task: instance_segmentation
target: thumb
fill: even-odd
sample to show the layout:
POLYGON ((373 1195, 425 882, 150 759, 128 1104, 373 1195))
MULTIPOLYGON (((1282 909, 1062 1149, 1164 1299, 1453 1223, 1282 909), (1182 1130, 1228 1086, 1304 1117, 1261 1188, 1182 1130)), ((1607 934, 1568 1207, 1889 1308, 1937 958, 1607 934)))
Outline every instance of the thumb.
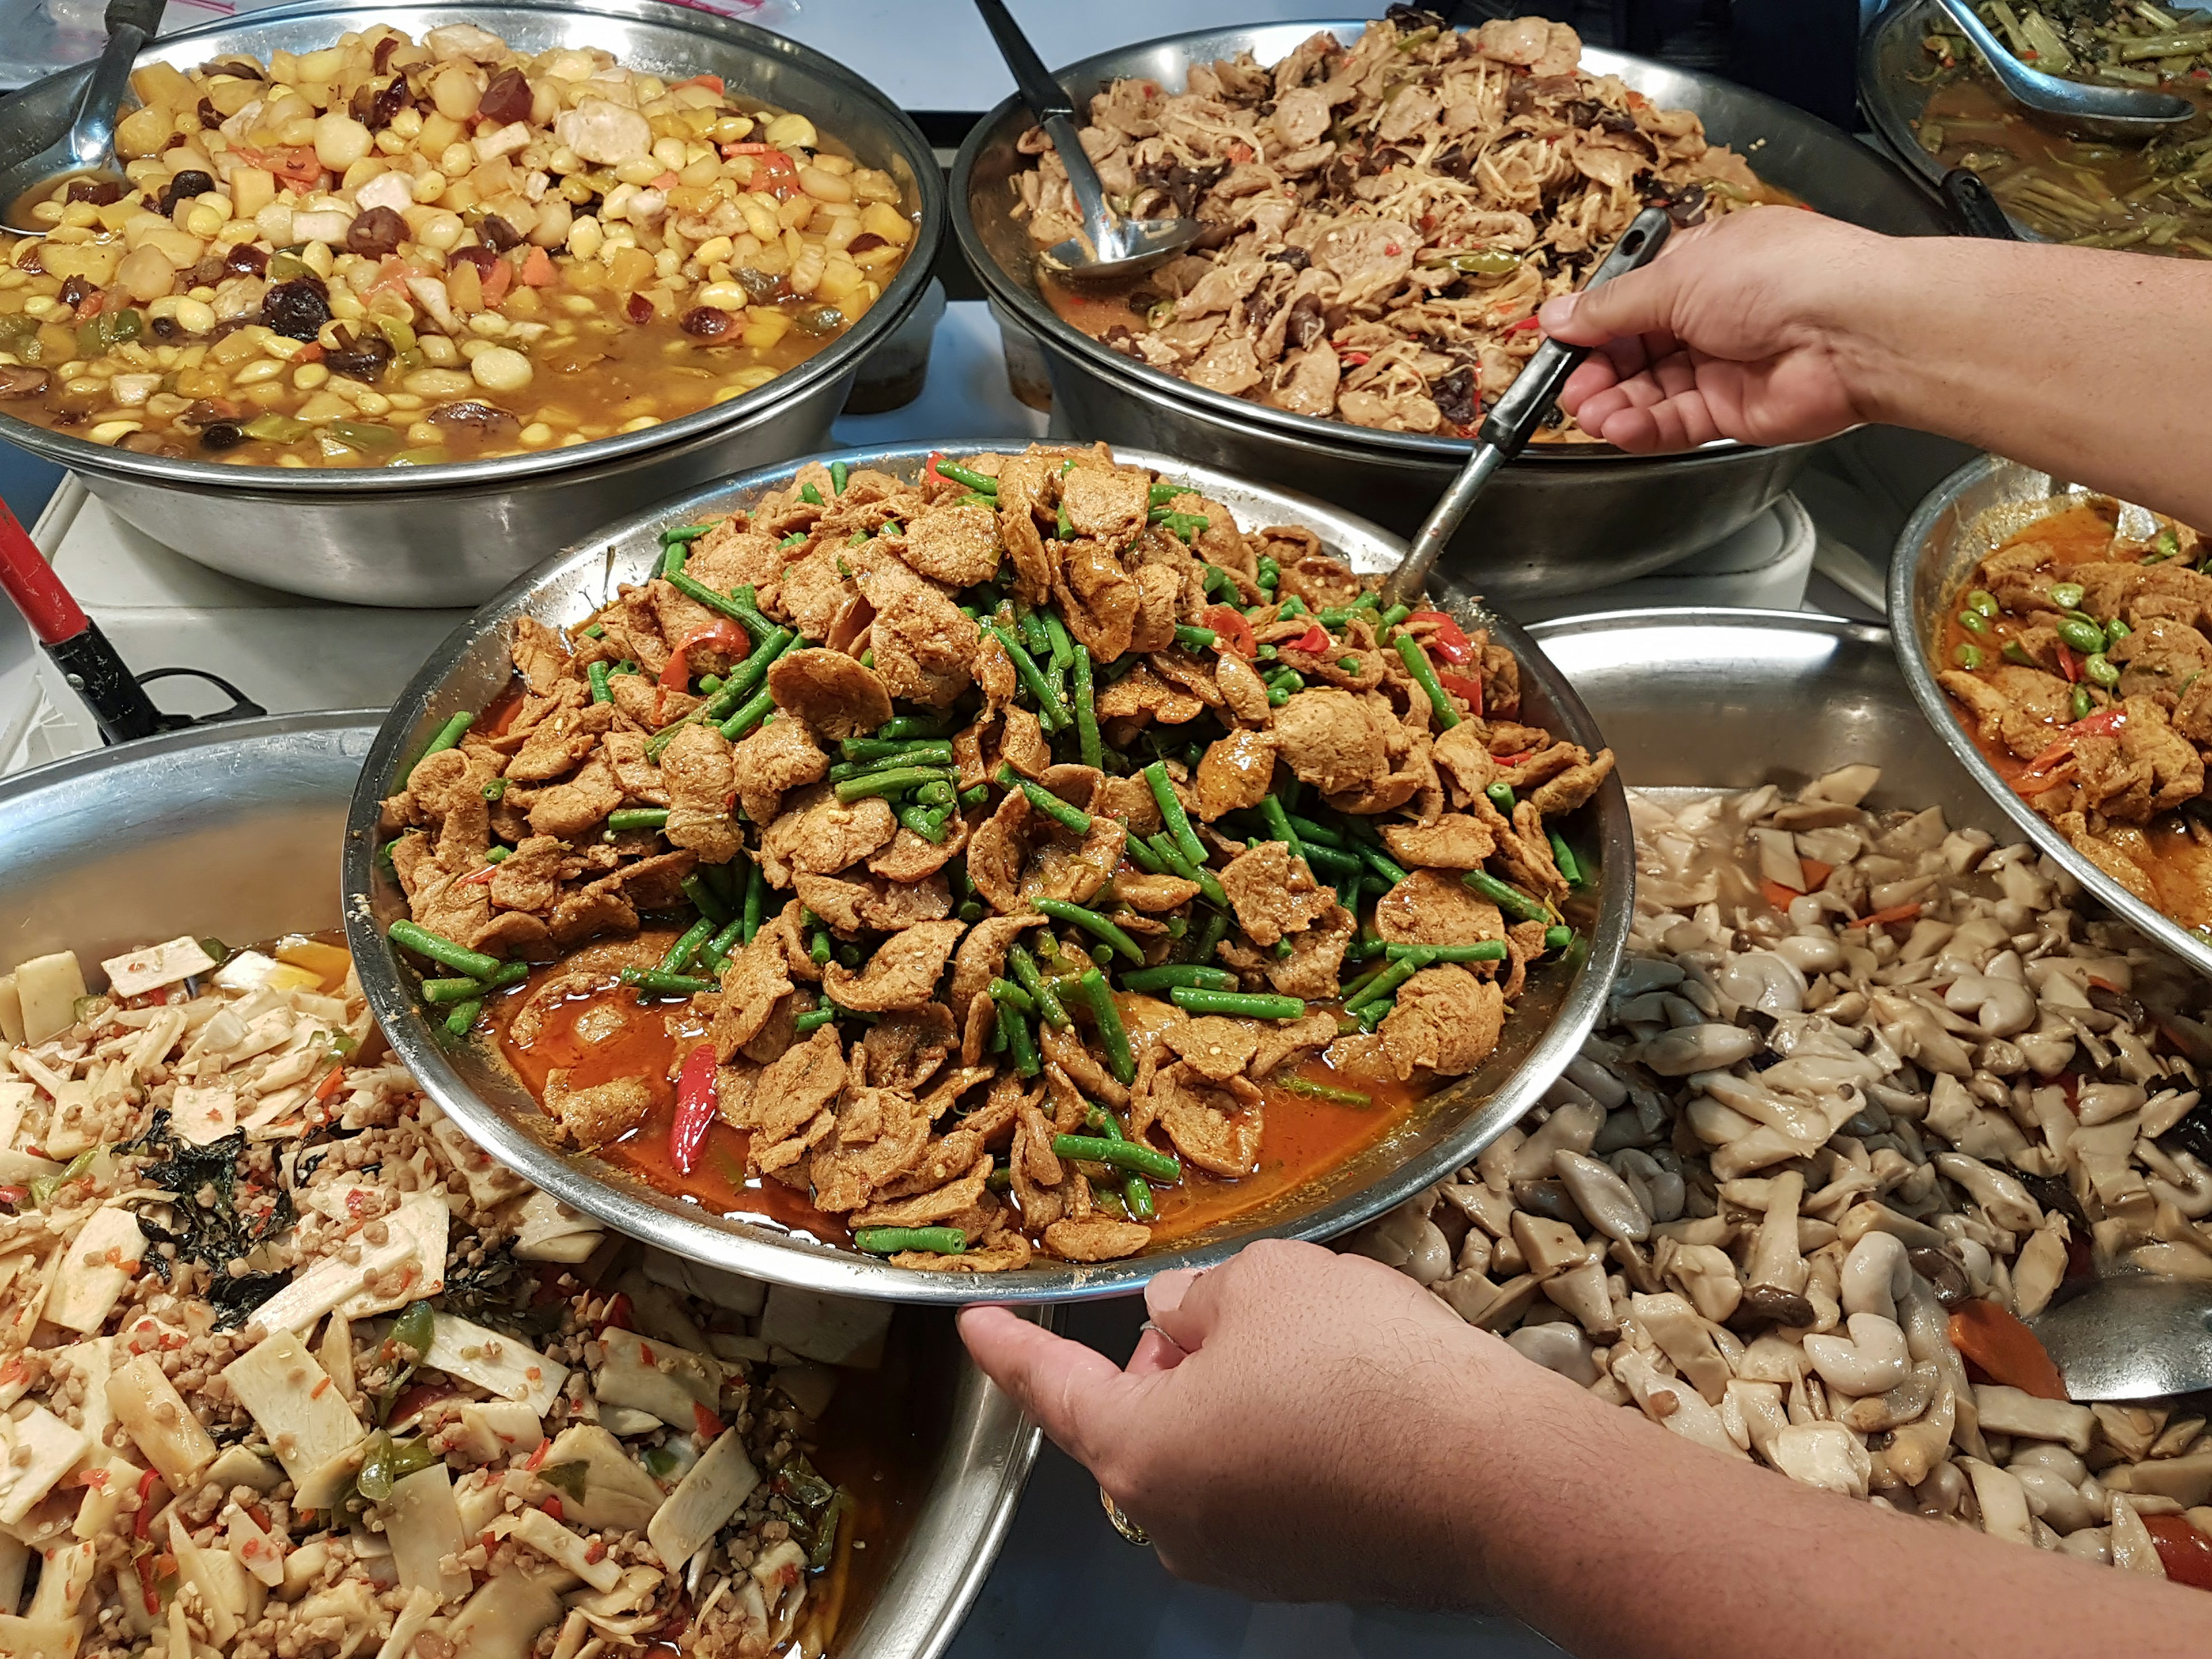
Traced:
POLYGON ((1680 266, 1670 268, 1663 254, 1647 268, 1626 273, 1598 287, 1553 297, 1538 311, 1539 325, 1547 336, 1571 345, 1598 347, 1619 338, 1675 332, 1675 311, 1683 290, 1680 266))
POLYGON ((1086 1346, 1053 1334, 1003 1307, 985 1305, 965 1308, 958 1315, 958 1331, 977 1365, 1062 1448, 1079 1461, 1090 1464, 1126 1381, 1121 1372, 1110 1360, 1086 1346))

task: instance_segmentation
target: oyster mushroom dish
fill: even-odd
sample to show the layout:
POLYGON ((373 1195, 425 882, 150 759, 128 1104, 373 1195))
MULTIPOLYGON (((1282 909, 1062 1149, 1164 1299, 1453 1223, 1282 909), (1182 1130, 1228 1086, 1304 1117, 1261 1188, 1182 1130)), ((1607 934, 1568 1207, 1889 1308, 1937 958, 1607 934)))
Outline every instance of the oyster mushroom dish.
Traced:
POLYGON ((1771 787, 1733 796, 1630 793, 1639 845, 1637 912, 1626 966, 1599 1026, 1538 1112, 1491 1145, 1471 1168, 1367 1229, 1355 1246, 1410 1273, 1469 1322, 1498 1332, 1524 1355, 1727 1457, 1753 1460, 1793 1480, 2014 1540, 2212 1589, 2212 1446, 2201 1401, 2075 1401, 2027 1322, 2097 1270, 2212 1277, 2212 1111, 2200 1097, 2212 1045, 2199 981, 2123 925, 2076 910, 2069 878, 2032 848, 1947 827, 1941 813, 1865 811, 1877 770, 1856 765, 1816 781, 1792 801, 1771 787))
POLYGON ((2083 855, 2136 896, 2191 930, 2212 930, 2212 819, 2205 815, 2205 757, 2212 747, 2212 578, 2197 568, 2209 552, 2193 530, 2167 524, 2141 538, 2121 530, 2121 507, 2106 498, 2092 498, 2026 526, 1980 561, 1936 641, 1937 677, 1993 768, 2083 855))
MULTIPOLYGON (((1142 79, 1119 80, 1093 97, 1084 138, 1114 209, 1136 217, 1193 217, 1206 228, 1191 252, 1139 278, 1115 284, 1063 282, 1040 268, 1040 293, 1066 321, 1141 364, 1200 386, 1291 412, 1390 430, 1469 437, 1542 340, 1534 314, 1546 299, 1574 288, 1644 206, 1668 204, 1682 222, 1787 196, 1763 186, 1740 155, 1708 142, 1694 112, 1662 109, 1613 76, 1583 73, 1576 31, 1539 17, 1492 21, 1462 33, 1433 14, 1395 5, 1347 48, 1322 31, 1272 67, 1240 56, 1194 67, 1180 93, 1142 79)), ((1064 168, 1042 128, 1020 141, 1038 164, 1012 180, 1033 245, 1043 250, 1077 234, 1082 222, 1064 168)), ((1577 441, 1583 434, 1565 419, 1542 436, 1577 441)))
POLYGON ((1489 1057, 1537 958, 1575 950, 1585 874, 1567 830, 1613 763, 1523 721, 1513 654, 1436 610, 1389 607, 1300 526, 1239 526, 1227 507, 1100 448, 933 457, 915 478, 818 462, 726 519, 669 531, 657 573, 560 630, 524 619, 512 638, 514 684, 481 714, 455 715, 385 803, 386 853, 410 910, 389 939, 418 968, 428 1017, 494 1048, 573 1144, 720 1213, 744 1212, 917 1268, 982 1271, 1129 1256, 1291 1192, 1391 1132, 1418 1099, 1489 1057))
POLYGON ((307 53, 221 58, 188 73, 157 61, 133 76, 139 102, 115 132, 125 178, 71 179, 27 210, 44 239, 0 236, 0 414, 143 453, 258 466, 414 466, 558 449, 673 420, 750 392, 827 346, 882 295, 916 233, 899 187, 885 172, 861 166, 804 116, 766 109, 713 74, 674 79, 619 65, 607 52, 564 48, 530 55, 465 21, 431 29, 422 42, 381 24, 307 53))
POLYGON ((0 1651, 15 1659, 499 1659, 608 1655, 675 1644, 708 1659, 825 1650, 873 1543, 895 1546, 913 1379, 884 1309, 785 1292, 626 1244, 493 1164, 386 1059, 345 951, 308 936, 240 951, 186 936, 125 952, 91 974, 68 951, 19 963, 0 984, 0 1651))

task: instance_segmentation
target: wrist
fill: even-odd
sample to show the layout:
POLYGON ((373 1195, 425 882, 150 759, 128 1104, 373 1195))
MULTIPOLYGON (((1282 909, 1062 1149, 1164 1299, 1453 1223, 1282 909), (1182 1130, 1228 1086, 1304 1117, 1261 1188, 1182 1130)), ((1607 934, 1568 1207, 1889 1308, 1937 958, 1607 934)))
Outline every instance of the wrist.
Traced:
POLYGON ((1925 426, 1927 398, 1922 389, 1928 372, 1942 353, 1944 327, 1939 300, 1966 278, 1954 269, 1960 247, 1957 239, 1937 237, 1890 237, 1854 229, 1854 256, 1840 262, 1814 323, 1850 406, 1866 423, 1925 426))

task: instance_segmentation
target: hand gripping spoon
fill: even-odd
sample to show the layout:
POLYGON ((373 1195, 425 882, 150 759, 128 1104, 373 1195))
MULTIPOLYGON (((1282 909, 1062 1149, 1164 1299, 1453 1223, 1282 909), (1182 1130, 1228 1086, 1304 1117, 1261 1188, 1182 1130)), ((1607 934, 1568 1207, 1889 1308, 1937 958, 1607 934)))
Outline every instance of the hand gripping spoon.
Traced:
MULTIPOLYGON (((1383 582, 1380 596, 1383 608, 1417 602, 1441 552, 1498 468, 1525 448, 1574 369, 1585 359, 1589 349, 1547 339, 1489 411, 1479 429, 1479 439, 1465 465, 1421 525, 1404 559, 1383 582)), ((1673 224, 1666 209, 1651 207, 1642 211, 1583 285, 1590 289, 1649 263, 1663 246, 1673 224)))

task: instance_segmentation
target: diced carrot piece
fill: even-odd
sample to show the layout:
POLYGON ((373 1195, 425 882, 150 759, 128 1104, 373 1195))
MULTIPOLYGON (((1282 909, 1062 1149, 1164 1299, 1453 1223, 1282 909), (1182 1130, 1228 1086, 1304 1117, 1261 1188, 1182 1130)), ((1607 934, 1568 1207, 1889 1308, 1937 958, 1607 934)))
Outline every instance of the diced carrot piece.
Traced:
POLYGON ((1993 1303, 1976 1299, 1951 1312, 1948 1320, 1948 1335, 1954 1346, 1996 1383, 2016 1388, 2038 1397, 2063 1401, 2070 1399, 2057 1369, 2035 1334, 2017 1318, 1993 1303))
POLYGON ((549 254, 543 247, 532 247, 521 269, 520 277, 525 285, 541 288, 550 285, 556 279, 556 270, 549 254))
POLYGON ((1760 884, 1762 894, 1776 910, 1786 911, 1793 899, 1803 896, 1802 892, 1770 879, 1763 879, 1760 884))
POLYGON ((1869 927, 1888 925, 1893 923, 1917 920, 1922 913, 1922 902, 1915 901, 1890 907, 1858 918, 1856 925, 1869 927))
POLYGON ((1814 890, 1823 886, 1834 867, 1832 864, 1801 857, 1800 863, 1804 873, 1808 891, 1814 890))

